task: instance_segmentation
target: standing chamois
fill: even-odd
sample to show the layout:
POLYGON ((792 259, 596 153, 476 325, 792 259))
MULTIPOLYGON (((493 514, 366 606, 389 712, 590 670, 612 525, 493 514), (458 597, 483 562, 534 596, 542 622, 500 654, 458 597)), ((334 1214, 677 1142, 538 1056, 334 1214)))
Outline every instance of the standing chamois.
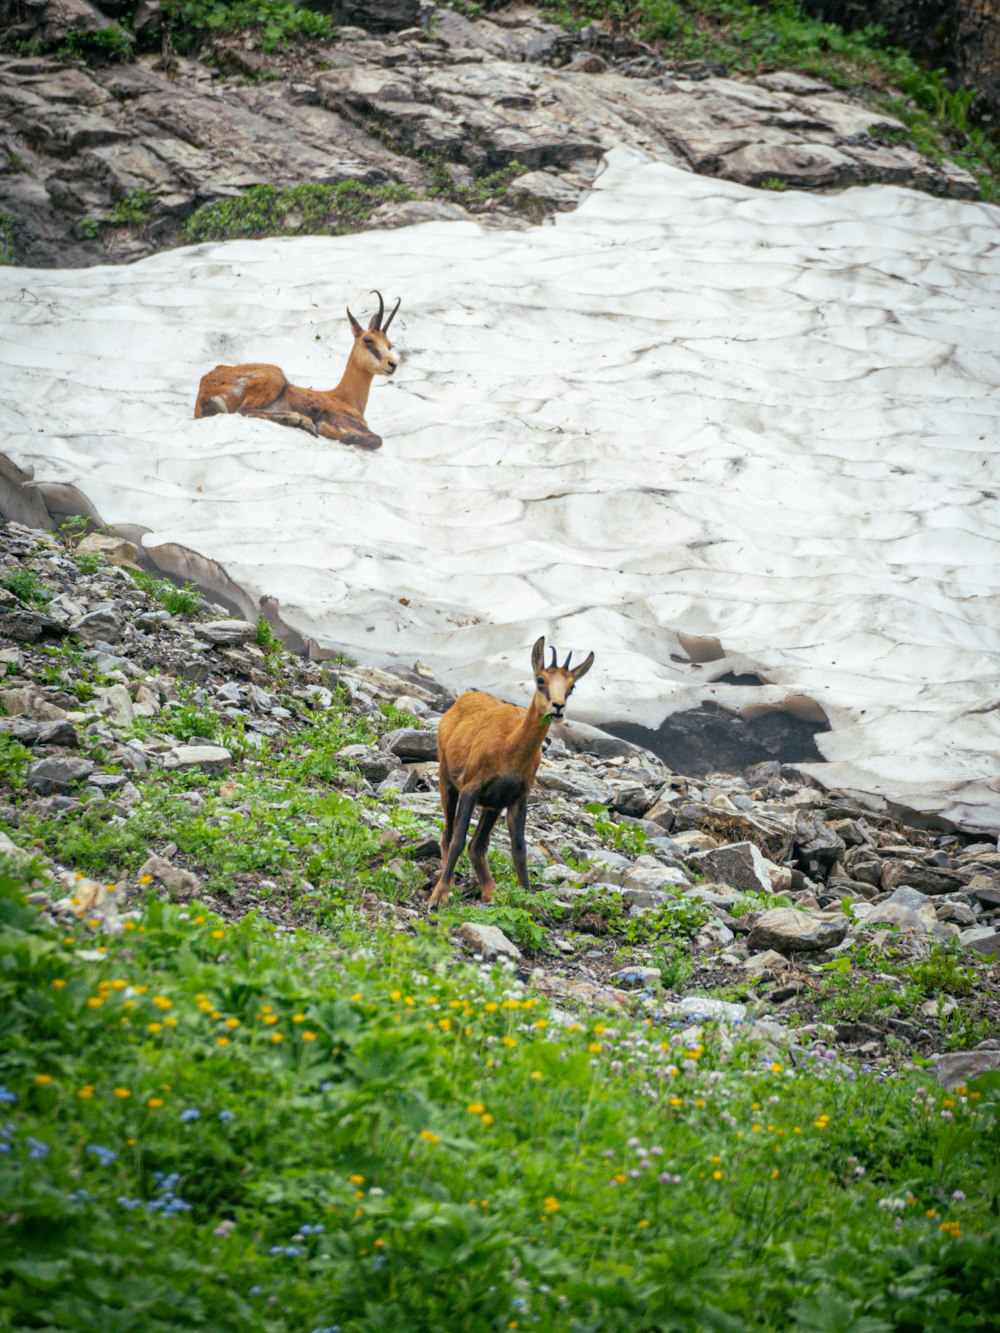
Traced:
POLYGON ((542 744, 552 720, 562 718, 566 702, 577 681, 590 669, 595 658, 593 652, 574 670, 570 669, 571 652, 560 668, 553 647, 550 667, 544 668, 544 637, 540 637, 533 646, 531 661, 537 689, 527 710, 504 702, 487 693, 466 691, 442 717, 438 730, 439 785, 445 824, 442 842, 442 873, 429 899, 429 909, 446 903, 454 880, 455 868, 464 848, 474 807, 480 806, 479 819, 469 852, 484 904, 492 902, 495 886, 487 861, 487 845, 501 810, 507 809, 507 823, 518 882, 530 892, 525 836, 527 802, 540 761, 542 744))
POLYGON ((291 385, 278 366, 254 363, 231 366, 219 365, 201 379, 194 413, 195 419, 222 413, 237 413, 307 430, 316 435, 369 450, 380 449, 383 440, 369 429, 364 416, 372 379, 376 374, 391 377, 399 365, 387 333, 401 302, 398 298, 383 327, 384 303, 381 294, 375 291, 380 307, 365 331, 348 308, 347 313, 355 340, 342 379, 335 389, 322 391, 291 385))

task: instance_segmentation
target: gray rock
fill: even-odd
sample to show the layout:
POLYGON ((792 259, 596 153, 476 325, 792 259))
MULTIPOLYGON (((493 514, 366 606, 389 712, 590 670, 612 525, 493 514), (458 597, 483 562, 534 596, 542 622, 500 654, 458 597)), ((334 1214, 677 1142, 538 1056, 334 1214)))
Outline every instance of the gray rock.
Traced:
POLYGON ((713 850, 695 853, 687 858, 690 868, 704 874, 707 878, 733 887, 743 892, 766 894, 771 893, 771 879, 765 859, 755 845, 748 841, 724 846, 713 850))
POLYGON ((103 714, 110 725, 117 727, 126 727, 131 725, 134 720, 133 702, 126 687, 121 684, 117 684, 106 688, 98 690, 97 694, 103 705, 102 710, 103 714))
POLYGON ((966 1051, 942 1054, 933 1057, 934 1075, 943 1086, 950 1091, 973 1080, 986 1072, 1000 1072, 1000 1049, 978 1047, 970 1051, 966 1051))
POLYGON ((391 774, 401 768, 402 762, 396 754, 363 744, 353 744, 342 748, 335 756, 356 768, 367 780, 377 784, 382 782, 391 774))
POLYGON ((182 868, 174 866, 167 859, 152 853, 139 870, 140 879, 146 876, 151 876, 165 887, 174 897, 185 898, 198 894, 201 890, 201 882, 195 874, 182 868))
POLYGON ((996 957, 1000 952, 1000 933, 992 926, 983 926, 963 930, 959 937, 964 949, 989 957, 996 957))
POLYGON ((506 957, 518 961, 522 958, 521 950, 497 927, 470 922, 464 922, 458 930, 458 937, 466 945, 489 961, 502 957, 506 957))
POLYGON ((435 730, 426 729, 401 728, 388 733, 379 740, 380 747, 401 759, 427 762, 437 760, 437 736, 435 730))
POLYGON ((382 796, 415 792, 418 785, 418 775, 411 768, 399 767, 390 772, 379 784, 377 788, 377 793, 382 796))
POLYGON ((787 908, 776 908, 759 915, 747 936, 747 945, 751 950, 770 949, 785 953, 831 949, 846 938, 849 923, 843 915, 828 919, 787 908))
POLYGON ((256 626, 247 621, 238 619, 227 619, 194 624, 194 632, 197 637, 211 644, 219 646, 237 646, 253 642, 256 636, 256 626))
POLYGON ((137 546, 127 540, 109 534, 94 532, 86 534, 76 546, 77 554, 97 554, 103 556, 111 565, 126 566, 135 566, 139 558, 139 551, 137 546))
POLYGON ((93 762, 81 758, 61 757, 53 757, 44 759, 33 764, 27 770, 27 786, 43 795, 48 795, 71 792, 79 783, 90 777, 94 772, 96 767, 93 762))
POLYGON ((715 1020, 730 1024, 741 1024, 746 1020, 747 1009, 745 1005, 702 996, 688 996, 677 1002, 667 1002, 662 1007, 662 1012, 665 1017, 675 1016, 695 1021, 706 1020, 715 1020))
POLYGON ((612 975, 611 980, 616 983, 624 989, 636 989, 659 986, 662 975, 661 969, 654 967, 633 966, 624 968, 612 975))
POLYGON ((886 859, 883 864, 881 881, 883 889, 890 891, 904 885, 913 888, 926 895, 934 895, 959 891, 964 887, 965 881, 961 874, 930 866, 911 858, 886 859))
POLYGON ((233 764, 232 754, 224 747, 213 745, 181 745, 173 749, 164 757, 163 766, 168 769, 196 768, 207 774, 215 774, 223 772, 233 764))
POLYGON ((772 973, 776 970, 783 971, 788 967, 788 960, 783 954, 771 949, 754 954, 743 963, 743 969, 750 974, 763 975, 772 973))

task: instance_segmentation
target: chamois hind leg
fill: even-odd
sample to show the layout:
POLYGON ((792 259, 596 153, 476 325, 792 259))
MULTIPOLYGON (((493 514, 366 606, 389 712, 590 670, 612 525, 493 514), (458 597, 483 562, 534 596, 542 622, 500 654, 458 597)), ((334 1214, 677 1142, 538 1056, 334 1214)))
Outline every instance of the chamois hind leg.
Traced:
POLYGON ((507 822, 513 859, 519 884, 526 891, 531 892, 529 875, 527 866, 525 830, 527 802, 525 797, 507 810, 507 822))
POLYGON ((288 387, 287 381, 280 367, 259 363, 234 366, 218 366, 201 378, 194 413, 196 418, 224 413, 251 413, 258 409, 268 408, 278 400, 288 387))
POLYGON ((487 853, 490 836, 500 813, 499 809, 482 807, 480 811, 477 828, 469 847, 470 860, 481 890, 481 899, 484 904, 492 902, 496 886, 488 865, 487 853))
POLYGON ((457 788, 451 784, 444 771, 444 766, 440 764, 439 773, 439 789, 444 817, 444 826, 441 845, 442 849, 442 859, 446 858, 453 835, 456 811, 459 793, 457 788))
POLYGON ((476 791, 472 790, 459 794, 452 836, 447 848, 440 878, 432 893, 428 902, 428 910, 446 903, 454 881, 455 868, 464 848, 475 803, 476 791))

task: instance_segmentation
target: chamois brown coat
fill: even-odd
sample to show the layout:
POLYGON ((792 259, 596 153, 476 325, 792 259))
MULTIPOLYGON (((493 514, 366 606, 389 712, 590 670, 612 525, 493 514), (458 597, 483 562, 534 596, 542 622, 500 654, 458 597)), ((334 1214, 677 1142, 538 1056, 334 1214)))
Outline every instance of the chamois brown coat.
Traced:
POLYGON ((369 428, 364 416, 372 380, 375 375, 393 376, 399 361, 393 353, 388 331, 400 303, 398 299, 383 328, 384 302, 378 291, 379 309, 365 330, 347 309, 354 341, 343 377, 335 389, 323 391, 291 385, 279 367, 258 362, 234 366, 217 366, 201 379, 194 412, 196 419, 226 412, 257 417, 305 430, 314 435, 371 450, 380 448, 383 440, 369 428))
POLYGON ((560 668, 553 648, 550 667, 544 667, 544 638, 540 637, 532 649, 532 666, 536 688, 528 709, 506 703, 487 693, 471 691, 463 694, 441 719, 438 730, 439 785, 444 817, 441 875, 429 898, 429 909, 446 903, 453 883, 456 865, 464 849, 473 810, 480 807, 477 827, 468 852, 484 903, 491 903, 496 886, 488 866, 487 849, 492 830, 501 812, 506 809, 512 853, 519 884, 530 892, 526 853, 525 830, 527 802, 540 762, 542 745, 552 720, 561 718, 576 682, 593 666, 593 652, 574 670, 570 670, 571 653, 560 668))

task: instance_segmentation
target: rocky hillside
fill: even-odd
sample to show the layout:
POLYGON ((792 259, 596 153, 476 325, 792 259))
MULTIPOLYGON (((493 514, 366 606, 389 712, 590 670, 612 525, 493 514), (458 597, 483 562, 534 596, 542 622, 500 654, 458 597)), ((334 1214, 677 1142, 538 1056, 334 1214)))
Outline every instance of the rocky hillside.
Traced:
MULTIPOLYGON (((245 236, 340 231, 471 214, 515 227, 576 204, 606 150, 620 144, 698 172, 771 188, 829 189, 880 180, 965 199, 979 194, 976 179, 941 151, 945 143, 904 99, 864 98, 835 89, 826 77, 780 67, 793 48, 777 42, 759 59, 755 37, 729 49, 697 9, 686 27, 658 27, 684 40, 638 41, 636 26, 580 22, 601 6, 573 8, 574 23, 553 23, 533 6, 512 5, 473 18, 480 8, 395 0, 366 5, 258 6, 272 18, 231 32, 233 6, 131 4, 116 0, 5 0, 0 9, 0 243, 5 261, 40 266, 128 261, 177 243, 245 236), (703 48, 726 59, 685 57, 703 48)), ((855 84, 876 77, 857 65, 855 84)), ((848 65, 860 57, 843 37, 848 65)))
MULTIPOLYGON (((134 567, 135 547, 97 534, 68 547, 52 535, 10 524, 0 534, 0 648, 4 850, 13 856, 41 852, 66 888, 39 897, 51 914, 113 933, 147 886, 179 902, 196 897, 226 917, 257 910, 280 925, 358 922, 410 932, 426 917, 425 898, 441 867, 434 727, 453 697, 419 665, 397 675, 340 661, 321 665, 290 655, 275 642, 266 621, 254 626, 134 567)), ((1000 953, 1000 853, 995 842, 921 832, 872 813, 776 764, 694 780, 672 771, 650 753, 590 728, 553 726, 530 809, 529 846, 537 894, 525 895, 516 885, 500 834, 494 838, 499 903, 484 911, 468 893, 439 918, 456 951, 510 959, 538 993, 571 1008, 619 1006, 663 1017, 709 1016, 784 1050, 839 1049, 891 1068, 915 1054, 933 1057, 942 1078, 958 1081, 1000 1064, 996 963, 1000 953)))

